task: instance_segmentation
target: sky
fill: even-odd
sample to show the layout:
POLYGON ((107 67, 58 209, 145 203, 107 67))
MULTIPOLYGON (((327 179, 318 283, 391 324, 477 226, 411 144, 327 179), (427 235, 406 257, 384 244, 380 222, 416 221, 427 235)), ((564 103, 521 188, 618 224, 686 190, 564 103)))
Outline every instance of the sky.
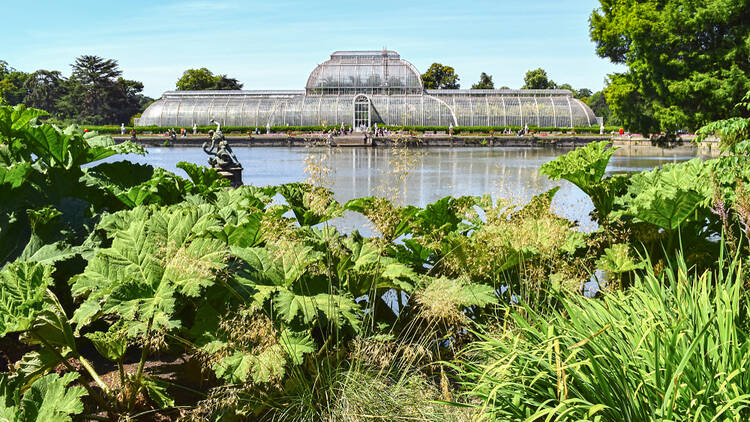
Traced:
POLYGON ((2 16, 0 58, 19 70, 30 72, 40 69, 58 70, 68 77, 71 63, 80 55, 94 55, 117 60, 125 78, 144 82, 144 94, 158 99, 164 91, 175 89, 175 83, 186 69, 206 67, 216 74, 226 74, 244 83, 244 89, 303 89, 310 72, 337 50, 395 50, 422 73, 434 62, 454 67, 463 89, 477 82, 482 71, 492 75, 496 87, 521 88, 525 71, 542 67, 556 83, 569 83, 575 88, 602 89, 607 74, 625 70, 596 55, 594 43, 589 38, 589 15, 599 4, 596 0, 392 1, 275 1, 269 2, 226 0, 206 1, 195 0, 149 1, 134 0, 106 1, 0 0, 2 16))

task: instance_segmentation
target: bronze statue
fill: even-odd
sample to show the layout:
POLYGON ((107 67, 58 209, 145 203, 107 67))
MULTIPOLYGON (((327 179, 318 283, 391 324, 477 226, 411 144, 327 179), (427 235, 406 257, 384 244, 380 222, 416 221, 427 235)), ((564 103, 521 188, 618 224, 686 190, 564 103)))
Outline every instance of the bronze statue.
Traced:
POLYGON ((208 142, 204 142, 202 146, 203 150, 209 155, 213 156, 208 159, 208 163, 212 168, 217 169, 226 170, 232 168, 237 168, 242 169, 242 167, 225 138, 221 130, 220 124, 213 119, 210 122, 217 125, 216 131, 209 131, 210 140, 210 148, 208 148, 208 142))

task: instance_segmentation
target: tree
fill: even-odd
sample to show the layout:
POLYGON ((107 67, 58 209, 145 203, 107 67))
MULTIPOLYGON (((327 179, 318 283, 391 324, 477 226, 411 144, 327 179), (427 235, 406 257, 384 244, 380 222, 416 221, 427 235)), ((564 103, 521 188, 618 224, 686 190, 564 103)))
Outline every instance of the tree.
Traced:
POLYGON ((82 123, 95 124, 115 124, 129 121, 132 115, 143 110, 143 106, 149 99, 140 94, 143 88, 142 82, 127 80, 121 77, 122 72, 119 68, 116 60, 106 59, 96 56, 85 55, 78 58, 72 66, 73 72, 67 83, 67 93, 58 103, 62 115, 69 118, 73 118, 82 123))
POLYGON ((216 81, 214 89, 221 90, 241 90, 243 86, 237 79, 233 78, 228 78, 227 75, 220 75, 216 81))
POLYGON ((214 75, 211 71, 204 67, 199 69, 190 69, 186 70, 176 84, 177 90, 183 91, 188 90, 237 90, 241 89, 243 85, 236 79, 227 77, 227 75, 214 75))
POLYGON ((576 94, 576 90, 569 84, 568 83, 565 83, 555 86, 555 89, 566 90, 571 91, 574 95, 576 94))
POLYGON ((0 103, 6 103, 10 105, 15 105, 21 103, 26 94, 26 90, 24 88, 24 84, 29 75, 10 67, 7 62, 0 60, 0 103))
POLYGON ((433 63, 424 74, 421 75, 425 89, 457 89, 460 87, 458 75, 455 74, 454 68, 437 63, 433 63))
POLYGON ((77 117, 82 123, 99 124, 107 122, 112 123, 115 119, 114 111, 112 105, 119 102, 117 80, 122 74, 118 67, 117 61, 90 55, 85 55, 77 58, 71 66, 73 71, 68 83, 68 93, 63 100, 61 107, 69 117, 77 117))
POLYGON ((605 124, 610 125, 617 125, 621 122, 612 115, 604 94, 602 90, 592 94, 586 98, 583 99, 592 110, 596 116, 602 117, 605 124))
POLYGON ((710 121, 729 116, 737 116, 749 113, 733 107, 750 88, 750 50, 747 43, 750 38, 750 4, 745 0, 716 0, 694 1, 668 0, 600 0, 602 6, 593 12, 590 19, 590 34, 597 47, 597 54, 619 64, 626 64, 628 71, 610 75, 610 83, 604 92, 613 114, 632 130, 651 133, 661 130, 694 129, 710 121))
POLYGON ((24 87, 27 92, 26 96, 23 101, 25 105, 44 110, 53 115, 57 114, 58 110, 58 101, 64 94, 66 80, 59 71, 37 70, 28 76, 25 82, 24 87))
POLYGON ((473 85, 472 84, 472 89, 494 89, 494 84, 492 80, 492 76, 482 72, 480 76, 480 78, 479 82, 473 85))
POLYGON ((553 89, 557 86, 553 81, 549 80, 546 71, 540 68, 536 69, 527 71, 524 78, 524 84, 522 89, 553 89))
POLYGON ((574 91, 574 97, 578 99, 582 99, 590 97, 593 93, 590 89, 586 88, 582 88, 577 91, 574 91))

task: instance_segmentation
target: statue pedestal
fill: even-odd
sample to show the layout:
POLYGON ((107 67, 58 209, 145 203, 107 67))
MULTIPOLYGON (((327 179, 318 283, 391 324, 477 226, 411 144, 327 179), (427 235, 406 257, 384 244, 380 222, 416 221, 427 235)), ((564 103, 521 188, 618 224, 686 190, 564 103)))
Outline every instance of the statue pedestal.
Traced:
POLYGON ((217 169, 217 172, 223 177, 231 182, 231 187, 235 188, 243 185, 242 178, 242 167, 229 167, 231 168, 217 169))

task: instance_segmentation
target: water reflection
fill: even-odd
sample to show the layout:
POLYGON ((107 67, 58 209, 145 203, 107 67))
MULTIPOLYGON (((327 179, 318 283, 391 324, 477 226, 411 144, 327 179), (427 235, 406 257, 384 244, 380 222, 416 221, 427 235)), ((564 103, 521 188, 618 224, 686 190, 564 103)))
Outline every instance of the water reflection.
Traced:
MULTIPOLYGON (((304 172, 305 158, 311 155, 322 158, 331 171, 329 182, 336 199, 341 202, 358 197, 384 194, 397 190, 397 203, 423 206, 445 196, 477 195, 488 194, 522 200, 557 186, 561 187, 553 203, 555 213, 580 223, 582 229, 589 230, 594 227, 588 215, 593 207, 588 197, 575 186, 567 182, 552 182, 538 172, 541 165, 568 151, 562 148, 433 148, 412 150, 405 156, 388 148, 303 148, 257 147, 234 149, 244 168, 243 183, 261 186, 303 181, 309 176, 304 172)), ((671 150, 618 150, 607 169, 609 173, 636 171, 655 168, 665 163, 683 161, 696 157, 695 149, 686 148, 671 150)), ((147 157, 127 156, 132 161, 151 164, 184 175, 175 165, 181 160, 206 165, 206 155, 198 148, 149 148, 147 157)), ((334 223, 342 230, 362 229, 366 222, 359 214, 348 214, 334 223)))

